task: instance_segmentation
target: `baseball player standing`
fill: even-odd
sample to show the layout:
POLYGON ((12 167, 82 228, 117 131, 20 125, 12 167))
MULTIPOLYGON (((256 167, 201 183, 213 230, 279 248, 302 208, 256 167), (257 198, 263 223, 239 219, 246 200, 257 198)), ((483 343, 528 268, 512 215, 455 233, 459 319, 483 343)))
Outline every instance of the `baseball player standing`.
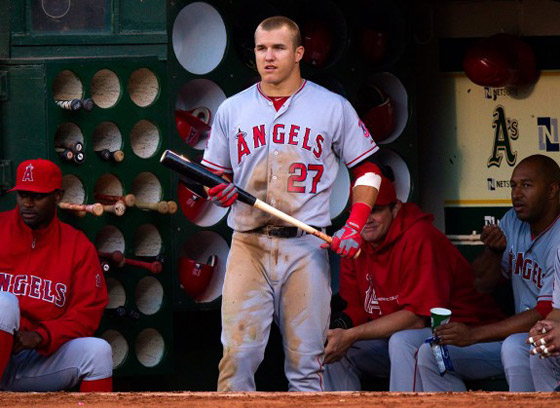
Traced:
POLYGON ((478 289, 488 291, 494 287, 505 277, 512 280, 515 315, 497 323, 472 328, 456 322, 442 325, 435 332, 443 344, 447 344, 454 370, 440 377, 433 354, 428 345, 422 345, 418 355, 418 366, 425 391, 466 391, 463 379, 481 379, 505 374, 510 390, 524 392, 535 391, 530 369, 530 345, 526 343, 527 333, 536 322, 549 314, 552 309, 553 270, 560 236, 560 206, 559 202, 560 180, 560 168, 554 160, 544 155, 533 155, 524 159, 515 167, 510 182, 513 208, 506 213, 498 226, 485 227, 481 236, 485 249, 472 265, 478 276, 478 289))
MULTIPOLYGON (((255 31, 255 53, 260 82, 226 100, 218 109, 202 163, 212 170, 232 177, 233 183, 225 183, 208 190, 209 197, 219 205, 232 207, 227 224, 234 230, 223 289, 222 306, 222 331, 223 357, 219 366, 218 391, 255 391, 254 375, 263 358, 273 318, 278 325, 283 338, 285 357, 285 371, 291 391, 322 391, 324 346, 329 322, 331 289, 328 254, 317 238, 244 204, 234 203, 237 197, 235 184, 262 200, 306 223, 320 229, 330 225, 329 198, 340 158, 350 169, 379 149, 346 99, 302 78, 299 65, 304 52, 298 27, 290 18, 272 17, 262 21, 255 31)), ((355 173, 352 211, 344 227, 334 235, 331 249, 343 256, 355 256, 361 244, 360 233, 375 200, 380 181, 376 165, 362 165, 355 173)))
POLYGON ((371 376, 384 378, 390 377, 390 391, 422 391, 422 384, 416 379, 415 360, 418 349, 431 334, 430 323, 430 308, 443 307, 452 310, 452 320, 472 325, 479 325, 499 321, 502 315, 492 298, 488 295, 479 294, 474 287, 474 275, 468 262, 446 236, 432 225, 433 215, 422 212, 414 203, 402 203, 397 199, 393 183, 383 176, 375 205, 362 232, 365 243, 362 248, 363 254, 356 259, 341 259, 340 294, 347 304, 343 311, 333 314, 326 350, 325 388, 330 391, 361 391, 361 376, 366 373, 371 376))
POLYGON ((533 381, 536 391, 542 391, 546 392, 555 391, 560 391, 560 281, 560 247, 556 256, 554 267, 553 310, 547 315, 545 320, 538 321, 529 332, 529 337, 526 342, 532 346, 531 353, 530 364, 533 381))
POLYGON ((97 328, 108 300, 104 279, 94 246, 83 234, 59 220, 56 214, 56 207, 62 196, 62 173, 55 164, 47 160, 37 159, 22 162, 18 167, 16 185, 11 191, 17 191, 17 208, 0 214, 0 390, 40 392, 66 390, 80 383, 80 391, 112 391, 112 349, 105 340, 90 337, 97 328))

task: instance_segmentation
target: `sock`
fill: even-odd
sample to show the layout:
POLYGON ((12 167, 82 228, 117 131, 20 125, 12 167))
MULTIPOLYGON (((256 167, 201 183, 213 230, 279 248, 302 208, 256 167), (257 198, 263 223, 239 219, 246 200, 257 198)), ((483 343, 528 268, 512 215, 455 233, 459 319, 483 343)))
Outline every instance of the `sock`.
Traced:
POLYGON ((2 377, 4 372, 4 371, 11 356, 12 349, 13 345, 13 334, 0 330, 0 381, 2 377))
POLYGON ((98 380, 88 381, 82 381, 80 387, 79 392, 113 392, 112 376, 107 378, 98 380))

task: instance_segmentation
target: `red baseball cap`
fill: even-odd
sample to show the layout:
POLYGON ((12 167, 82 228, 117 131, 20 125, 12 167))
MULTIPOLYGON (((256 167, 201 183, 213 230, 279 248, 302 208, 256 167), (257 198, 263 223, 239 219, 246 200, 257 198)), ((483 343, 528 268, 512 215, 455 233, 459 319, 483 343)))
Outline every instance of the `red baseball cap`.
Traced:
POLYGON ((396 193, 394 185, 387 177, 381 176, 382 181, 381 182, 379 192, 376 200, 375 205, 387 205, 393 203, 397 201, 396 193))
POLYGON ((62 189, 62 173, 59 167, 54 163, 48 160, 37 158, 39 159, 28 160, 23 162, 18 166, 16 180, 16 186, 8 191, 27 191, 41 193, 48 193, 62 189))

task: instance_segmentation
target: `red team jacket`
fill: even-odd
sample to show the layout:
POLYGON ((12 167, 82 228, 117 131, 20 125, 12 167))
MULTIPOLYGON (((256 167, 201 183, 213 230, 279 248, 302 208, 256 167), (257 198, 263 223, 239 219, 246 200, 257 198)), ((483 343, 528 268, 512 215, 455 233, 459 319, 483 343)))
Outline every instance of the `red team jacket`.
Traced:
POLYGON ((393 222, 382 244, 376 249, 366 243, 362 246, 362 253, 356 260, 345 258, 341 259, 340 270, 340 295, 348 304, 344 311, 351 319, 355 326, 388 314, 404 309, 421 316, 429 317, 431 307, 444 307, 452 310, 452 321, 474 324, 485 324, 501 320, 504 316, 490 296, 479 294, 474 287, 474 277, 469 263, 446 237, 432 225, 433 218, 431 214, 423 213, 417 205, 410 203, 404 203, 393 222))
POLYGON ((83 233, 60 221, 56 216, 47 228, 40 230, 32 230, 23 223, 17 209, 0 213, 0 291, 8 291, 13 293, 19 298, 20 314, 20 330, 36 331, 43 337, 43 341, 36 350, 43 355, 48 355, 54 352, 67 341, 75 338, 91 336, 97 328, 108 300, 107 290, 95 248, 83 233))

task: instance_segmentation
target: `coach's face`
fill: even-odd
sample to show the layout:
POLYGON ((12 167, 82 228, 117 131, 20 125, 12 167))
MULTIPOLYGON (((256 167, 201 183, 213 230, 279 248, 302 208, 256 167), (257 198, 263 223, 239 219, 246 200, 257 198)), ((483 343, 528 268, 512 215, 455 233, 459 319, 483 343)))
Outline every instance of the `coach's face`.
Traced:
POLYGON ((510 181, 512 204, 518 218, 524 222, 533 223, 538 222, 545 214, 548 209, 549 201, 549 189, 544 176, 540 171, 539 167, 530 162, 521 162, 514 170, 510 181))
POLYGON ((255 55, 258 71, 261 77, 262 82, 273 85, 279 85, 291 79, 299 77, 299 62, 301 61, 304 51, 303 46, 295 47, 294 40, 294 35, 286 25, 280 28, 271 30, 264 30, 259 27, 255 33, 255 55))
POLYGON ((58 190, 51 193, 40 193, 24 191, 18 191, 17 194, 16 199, 19 211, 24 223, 29 227, 33 229, 39 229, 44 228, 50 224, 55 214, 57 203, 61 200, 62 193, 58 190))
POLYGON ((392 209, 390 205, 374 206, 362 231, 362 236, 365 241, 374 244, 380 244, 385 238, 395 217, 396 217, 401 206, 401 202, 397 202, 392 209))

